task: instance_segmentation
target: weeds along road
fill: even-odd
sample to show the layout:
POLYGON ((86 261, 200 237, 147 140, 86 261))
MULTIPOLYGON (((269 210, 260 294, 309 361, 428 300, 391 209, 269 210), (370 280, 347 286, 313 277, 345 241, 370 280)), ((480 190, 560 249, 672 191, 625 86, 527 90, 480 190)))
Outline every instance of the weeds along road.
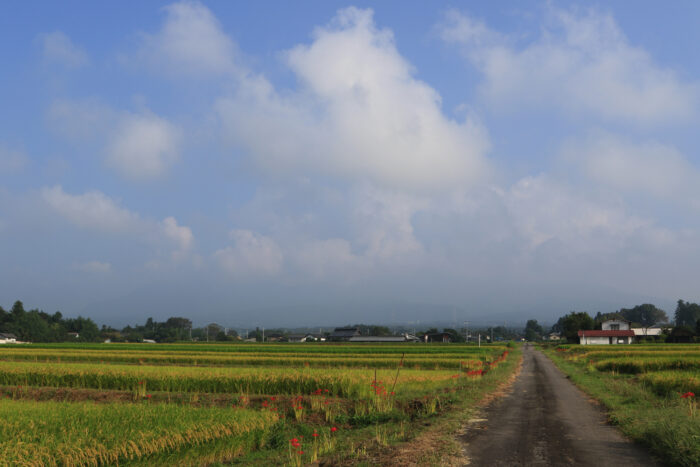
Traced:
POLYGON ((616 428, 607 424, 604 412, 594 404, 559 371, 549 359, 529 345, 525 345, 523 351, 523 365, 520 375, 514 383, 510 394, 493 402, 478 419, 471 420, 468 428, 462 439, 466 456, 472 466, 561 466, 565 465, 588 466, 648 466, 657 465, 644 450, 623 437, 616 428))

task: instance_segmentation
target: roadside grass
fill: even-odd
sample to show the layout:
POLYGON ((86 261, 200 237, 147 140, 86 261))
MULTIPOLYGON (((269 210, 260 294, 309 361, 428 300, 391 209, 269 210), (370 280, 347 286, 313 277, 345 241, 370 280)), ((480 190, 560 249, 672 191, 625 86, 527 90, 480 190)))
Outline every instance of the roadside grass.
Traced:
POLYGON ((700 417, 689 409, 689 404, 695 403, 680 398, 679 393, 661 397, 637 378, 632 375, 598 371, 593 365, 586 365, 585 361, 577 362, 569 361, 551 349, 545 349, 545 354, 580 388, 603 404, 607 408, 610 422, 618 426, 624 434, 636 442, 645 446, 665 464, 675 466, 700 466, 700 417))

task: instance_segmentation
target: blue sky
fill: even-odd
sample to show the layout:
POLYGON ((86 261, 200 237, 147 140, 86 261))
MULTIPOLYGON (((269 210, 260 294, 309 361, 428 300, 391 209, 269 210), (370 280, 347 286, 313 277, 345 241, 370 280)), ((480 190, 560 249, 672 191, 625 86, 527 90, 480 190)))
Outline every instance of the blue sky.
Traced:
POLYGON ((30 307, 91 316, 99 322, 118 325, 178 315, 240 327, 255 325, 330 325, 364 321, 379 322, 554 319, 569 310, 608 311, 650 301, 671 311, 676 299, 700 300, 695 276, 700 259, 700 159, 697 150, 700 63, 691 47, 700 41, 698 3, 614 2, 383 2, 377 3, 303 2, 221 2, 17 3, 5 7, 0 27, 0 217, 0 303, 7 307, 18 297, 30 307))

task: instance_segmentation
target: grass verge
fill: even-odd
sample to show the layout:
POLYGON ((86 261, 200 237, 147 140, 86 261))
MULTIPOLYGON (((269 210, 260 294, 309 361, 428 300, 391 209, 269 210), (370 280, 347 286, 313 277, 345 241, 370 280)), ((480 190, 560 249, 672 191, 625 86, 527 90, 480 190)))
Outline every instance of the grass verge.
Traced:
POLYGON ((700 466, 700 418, 697 413, 692 411, 688 401, 670 397, 660 397, 633 376, 602 372, 589 365, 568 361, 550 349, 544 349, 544 353, 579 387, 606 407, 610 422, 618 426, 626 436, 647 448, 667 465, 676 466, 700 466))

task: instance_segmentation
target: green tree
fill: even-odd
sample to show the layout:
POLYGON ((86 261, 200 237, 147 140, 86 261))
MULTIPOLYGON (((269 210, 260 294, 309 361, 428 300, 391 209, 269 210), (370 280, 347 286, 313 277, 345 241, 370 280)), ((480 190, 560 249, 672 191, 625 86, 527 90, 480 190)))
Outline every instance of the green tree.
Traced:
POLYGON ((623 318, 634 323, 638 323, 644 327, 650 327, 657 323, 668 322, 668 317, 665 311, 656 307, 654 304, 646 304, 638 305, 630 309, 621 308, 620 313, 623 318))
POLYGON ((527 321, 525 329, 525 339, 528 341, 536 341, 541 339, 544 332, 542 326, 538 324, 537 320, 531 319, 527 321))
POLYGON ((700 319, 700 305, 695 303, 685 302, 682 300, 678 300, 674 316, 676 326, 687 326, 694 327, 698 319, 700 319))
POLYGON ((81 316, 76 317, 78 318, 66 320, 65 324, 66 332, 73 332, 78 333, 79 337, 78 336, 79 341, 86 342, 95 342, 99 340, 100 336, 100 332, 98 326, 89 318, 84 318, 81 316))
POLYGON ((557 323, 553 327, 553 329, 561 333, 566 338, 568 342, 578 342, 578 330, 590 330, 594 329, 595 323, 593 318, 586 312, 575 312, 573 311, 568 314, 560 318, 557 323))

